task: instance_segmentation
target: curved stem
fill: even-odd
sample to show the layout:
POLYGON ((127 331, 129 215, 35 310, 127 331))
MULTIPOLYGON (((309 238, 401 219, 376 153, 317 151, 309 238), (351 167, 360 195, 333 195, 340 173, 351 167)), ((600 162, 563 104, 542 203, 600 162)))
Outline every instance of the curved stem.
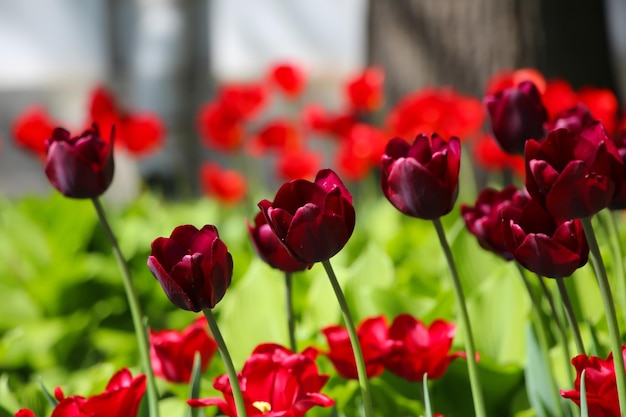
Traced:
POLYGON ((295 334, 295 319, 293 310, 292 289, 292 274, 286 271, 285 276, 285 292, 286 312, 290 345, 290 349, 295 353, 297 353, 297 348, 295 334))
POLYGON ((580 330, 568 292, 563 278, 555 278, 559 291, 565 311, 566 317, 572 332, 578 353, 579 354, 585 354, 585 349, 580 330))
POLYGON ((366 417, 373 417, 374 415, 370 394, 369 381, 367 376, 365 364, 357 332, 343 292, 332 267, 329 260, 324 260, 322 262, 330 281, 334 291, 341 310, 346 327, 349 335, 356 364, 359 382, 361 390, 364 407, 364 413, 366 417))
POLYGON ((102 206, 98 198, 91 198, 98 216, 99 220, 112 247, 113 252, 120 269, 126 294, 128 301, 139 350, 142 367, 147 379, 147 392, 149 413, 150 417, 159 417, 158 402, 158 394, 153 370, 150 359, 148 337, 146 329, 143 324, 142 320, 143 316, 138 300, 135 289, 132 282, 131 275, 128 265, 123 256, 116 238, 107 220, 102 206))
POLYGON ((233 396, 238 417, 247 417, 247 414, 245 404, 235 368, 226 345, 211 309, 207 308, 202 310, 207 320, 209 328, 218 346, 219 351, 227 373, 232 391, 233 396))
POLYGON ((624 368, 624 362, 618 324, 610 287, 609 282, 590 218, 583 218, 581 221, 589 245, 591 258, 593 259, 593 264, 599 286, 608 327, 611 347, 613 355, 621 417, 625 415, 626 407, 626 374, 624 368))
POLYGON ((485 417, 486 414, 482 390, 478 374, 478 369, 476 361, 476 355, 471 327, 464 296, 461 284, 453 257, 444 232, 440 219, 434 219, 433 222, 446 258, 451 275, 454 291, 459 307, 459 311, 461 322, 461 326, 464 332, 465 348, 466 349, 468 370, 475 412, 476 417, 485 417))
MULTIPOLYGON (((517 267, 528 294, 531 301, 533 315, 535 319, 535 329, 537 336, 537 340, 545 362, 548 368, 547 370, 550 377, 552 396, 557 414, 558 417, 563 417, 563 411, 560 405, 560 397, 555 378, 551 358, 549 352, 547 330, 544 322, 542 316, 540 303, 523 269, 520 264, 516 262, 517 267)), ((569 358, 566 356, 567 364, 569 368, 569 358)))

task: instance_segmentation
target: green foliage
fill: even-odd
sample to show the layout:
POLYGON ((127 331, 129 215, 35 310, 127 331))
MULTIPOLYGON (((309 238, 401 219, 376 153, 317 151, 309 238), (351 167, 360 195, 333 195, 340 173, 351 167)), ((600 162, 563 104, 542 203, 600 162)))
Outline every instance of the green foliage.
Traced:
MULTIPOLYGON (((47 198, 27 198, 18 201, 0 200, 0 359, 0 416, 11 415, 20 406, 30 406, 44 416, 48 407, 37 383, 41 377, 47 387, 63 386, 65 393, 86 395, 101 391, 114 371, 125 366, 137 371, 139 362, 130 317, 119 272, 90 202, 65 199, 56 193, 47 198)), ((215 223, 234 258, 235 272, 232 286, 215 311, 237 368, 241 366, 256 344, 272 342, 288 345, 283 275, 257 259, 248 240, 245 219, 253 216, 241 208, 227 209, 206 199, 181 203, 164 202, 147 193, 127 207, 107 207, 109 218, 130 266, 143 310, 154 328, 182 328, 196 318, 191 313, 175 310, 145 266, 152 239, 168 235, 176 225, 190 223, 199 226, 215 223)), ((357 204, 357 229, 344 250, 331 260, 356 321, 383 314, 390 323, 397 314, 409 313, 428 323, 438 318, 455 321, 456 306, 445 261, 431 222, 404 217, 380 197, 357 204)), ((527 380, 540 381, 544 374, 537 366, 536 340, 528 334, 529 303, 515 267, 480 248, 455 210, 443 219, 463 283, 480 360, 478 364, 489 415, 523 416, 543 398, 544 388, 526 384, 527 380)), ((294 276, 294 299, 299 349, 312 345, 326 349, 320 329, 340 322, 341 315, 323 268, 319 265, 294 276)), ((424 413, 421 384, 412 384, 386 373, 372 381, 372 396, 378 416, 416 416, 424 413)), ((442 379, 430 381, 430 398, 433 412, 452 417, 468 416, 472 407, 465 360, 456 360, 442 379)), ((569 280, 577 313, 589 320, 599 344, 606 344, 606 330, 593 273, 585 267, 569 280)), ((322 370, 332 376, 324 392, 337 400, 336 416, 357 416, 360 405, 357 383, 336 376, 329 362, 321 356, 318 361, 322 370)), ((163 415, 184 415, 188 389, 159 381, 159 390, 167 398, 160 403, 163 415)), ((200 396, 216 395, 210 381, 224 370, 217 358, 203 377, 200 396)), ((463 350, 462 331, 457 331, 453 350, 463 350)), ((312 409, 309 416, 327 416, 334 412, 328 409, 312 409)), ((537 416, 552 416, 554 404, 547 404, 545 414, 537 410, 537 416)))

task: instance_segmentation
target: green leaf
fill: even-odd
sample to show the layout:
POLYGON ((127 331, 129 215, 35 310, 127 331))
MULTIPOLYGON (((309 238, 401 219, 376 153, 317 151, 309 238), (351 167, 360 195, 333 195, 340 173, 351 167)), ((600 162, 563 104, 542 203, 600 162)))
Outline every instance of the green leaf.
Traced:
POLYGON ((580 399, 581 403, 580 405, 581 413, 581 417, 588 417, 588 407, 587 402, 586 387, 585 378, 586 374, 586 370, 583 370, 581 374, 580 393, 580 399))
MULTIPOLYGON (((199 398, 201 379, 201 357, 200 352, 196 352, 194 356, 194 360, 192 370, 191 378, 189 386, 189 391, 188 398, 191 399, 199 398)), ((189 406, 188 407, 187 417, 198 417, 200 413, 200 409, 189 406)))
POLYGON ((423 377, 423 380, 422 385, 423 383, 424 403, 426 416, 424 417, 433 417, 432 412, 430 400, 430 396, 428 386, 428 380, 427 373, 425 373, 423 377))

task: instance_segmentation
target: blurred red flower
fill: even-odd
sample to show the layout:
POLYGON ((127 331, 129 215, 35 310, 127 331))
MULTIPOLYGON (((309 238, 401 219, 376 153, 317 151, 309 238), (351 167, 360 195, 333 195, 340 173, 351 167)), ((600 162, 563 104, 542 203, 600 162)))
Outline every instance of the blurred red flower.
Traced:
POLYGON ((318 104, 313 103, 306 105, 302 112, 302 116, 304 120, 304 124, 307 128, 316 133, 333 136, 341 138, 345 137, 355 123, 357 122, 356 117, 353 113, 348 111, 333 113, 328 112, 324 107, 318 104))
POLYGON ((257 135, 253 136, 247 144, 247 148, 252 155, 260 156, 272 149, 282 152, 288 152, 298 149, 301 145, 300 133, 297 127, 293 123, 286 119, 274 119, 263 126, 259 131, 257 135))
POLYGON ((352 180, 357 180, 366 177, 374 167, 379 167, 388 139, 388 135, 383 131, 374 126, 363 123, 357 123, 351 128, 346 136, 341 142, 336 154, 336 163, 343 176, 352 180))
POLYGON ((304 70, 295 64, 293 63, 278 63, 271 68, 269 72, 269 81, 287 96, 291 98, 295 98, 301 94, 306 84, 306 76, 304 70))
POLYGON ((475 98, 461 95, 451 88, 426 88, 407 95, 400 100, 396 106, 391 109, 387 120, 392 136, 409 137, 414 137, 422 133, 429 134, 433 132, 439 133, 446 142, 451 136, 456 136, 466 140, 476 135, 484 123, 485 113, 481 101, 475 98))
POLYGON ((298 179, 308 179, 313 177, 318 172, 322 158, 317 152, 304 149, 300 149, 281 154, 277 162, 276 169, 279 177, 284 180, 288 181, 298 179))
POLYGON ((12 127, 12 132, 17 145, 27 150, 42 160, 46 159, 47 150, 45 141, 51 137, 56 124, 42 107, 33 106, 26 109, 14 120, 12 127))
POLYGON ((243 198, 247 190, 247 181, 244 175, 235 170, 227 169, 223 169, 218 165, 214 163, 205 163, 200 168, 200 179, 202 190, 206 195, 215 197, 220 201, 227 204, 235 204, 240 202, 243 198))
POLYGON ((485 134, 474 143, 473 150, 475 160, 482 168, 488 171, 502 171, 506 169, 512 170, 518 177, 523 178, 525 168, 523 155, 512 155, 504 152, 493 137, 489 134, 485 134))
POLYGON ((545 90, 546 86, 546 81, 542 74, 538 70, 531 68, 522 68, 517 70, 503 70, 491 76, 487 82, 486 95, 494 95, 508 88, 516 87, 524 81, 531 81, 542 94, 545 90))
POLYGON ((225 84, 220 87, 217 96, 216 101, 223 106, 226 112, 243 121, 251 119, 259 113, 265 106, 267 99, 267 93, 264 86, 260 83, 238 84, 225 84))
POLYGON ((201 371, 205 372, 217 349, 217 344, 210 336, 207 330, 207 323, 205 317, 201 317, 181 331, 175 330, 164 330, 156 331, 150 328, 150 358, 155 375, 163 378, 171 382, 186 383, 190 382, 195 353, 199 352, 201 356, 201 371))
POLYGON ((55 391, 55 396, 59 402, 52 413, 52 417, 82 417, 86 416, 95 417, 136 417, 138 413, 140 403, 146 388, 146 379, 144 374, 140 375, 134 378, 128 369, 123 368, 112 377, 103 393, 87 398, 80 396, 73 396, 65 397, 61 389, 57 388, 55 391))
POLYGON ((575 106, 578 102, 578 98, 575 92, 571 86, 567 81, 560 79, 552 79, 547 82, 545 90, 542 95, 542 101, 549 115, 549 120, 552 120, 561 112, 575 106))
MULTIPOLYGON (((383 360, 388 350, 388 324, 383 316, 376 317, 367 319, 360 323, 358 327, 357 332, 363 355, 366 369, 366 375, 370 378, 380 375, 384 370, 383 360)), ((330 360, 339 374, 346 379, 358 379, 358 375, 355 358, 347 329, 341 325, 325 327, 322 331, 328 342, 329 351, 324 353, 330 360)))
POLYGON ((370 67, 358 74, 347 82, 345 86, 345 90, 348 102, 353 109, 357 111, 370 112, 377 110, 383 105, 384 101, 383 82, 384 84, 384 71, 378 67, 370 67))
POLYGON ((617 98, 611 89, 601 88, 597 88, 588 86, 581 88, 578 92, 578 100, 584 104, 590 112, 594 118, 601 121, 611 136, 616 133, 618 124, 618 114, 619 106, 617 98))
POLYGON ((237 149, 242 142, 245 136, 244 122, 237 116, 229 112, 226 107, 222 106, 219 102, 212 102, 204 104, 199 111, 197 121, 197 127, 204 144, 209 148, 228 152, 237 149))
POLYGON ((122 146, 135 156, 142 156, 156 151, 162 144, 165 133, 164 125, 156 114, 148 112, 139 113, 127 111, 118 106, 111 92, 100 85, 91 94, 89 109, 89 125, 96 122, 100 126, 103 137, 108 138, 113 126, 115 126, 116 138, 116 145, 122 146))

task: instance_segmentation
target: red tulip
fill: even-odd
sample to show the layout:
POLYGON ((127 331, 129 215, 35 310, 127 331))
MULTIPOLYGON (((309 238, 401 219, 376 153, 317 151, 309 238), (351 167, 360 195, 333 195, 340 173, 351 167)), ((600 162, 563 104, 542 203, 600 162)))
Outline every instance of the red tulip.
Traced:
POLYGON ((100 127, 104 137, 108 137, 115 126, 116 138, 116 144, 122 146, 135 156, 142 156, 153 152, 162 145, 165 129, 159 117, 153 113, 138 113, 127 111, 118 106, 111 92, 101 86, 92 91, 90 106, 90 123, 97 123, 100 127))
POLYGON ((27 409, 19 409, 14 415, 14 417, 36 417, 34 413, 31 410, 27 409))
POLYGON ((140 375, 134 378, 128 369, 124 368, 118 372, 112 377, 107 386, 104 393, 87 398, 80 396, 74 396, 64 397, 60 389, 55 390, 55 395, 59 401, 52 414, 52 417, 136 417, 138 413, 139 407, 146 388, 146 382, 145 375, 140 375))
POLYGON ((204 163, 200 169, 200 180, 202 189, 205 194, 216 198, 221 202, 228 204, 236 204, 243 200, 247 191, 247 182, 245 176, 235 170, 223 169, 218 165, 213 163, 204 163))
POLYGON ((548 132, 555 129, 564 128, 573 133, 580 134, 586 126, 595 120, 587 108, 582 104, 576 104, 578 105, 558 113, 553 121, 546 123, 546 129, 548 132))
POLYGON ((267 101, 267 93, 264 86, 259 83, 252 83, 250 84, 226 84, 221 86, 218 92, 217 100, 226 112, 233 115, 241 120, 248 120, 257 115, 264 107, 267 101))
MULTIPOLYGON (((610 417, 621 416, 618 397, 614 364, 612 352, 610 353, 605 361, 595 356, 587 356, 583 354, 576 356, 571 361, 577 372, 573 390, 560 390, 561 396, 571 400, 580 407, 581 397, 580 389, 582 371, 585 370, 585 381, 586 397, 589 416, 598 417, 610 417)), ((626 347, 622 347, 622 355, 626 357, 626 347)))
POLYGON ((156 331, 150 328, 150 358, 155 375, 176 383, 190 383, 195 353, 199 352, 201 356, 200 367, 202 373, 206 370, 217 349, 217 344, 210 336, 207 330, 207 325, 205 317, 200 317, 181 332, 176 330, 164 330, 156 331))
POLYGON ((552 79, 546 84, 546 88, 542 95, 542 101, 548 113, 550 121, 552 120, 561 112, 577 105, 579 100, 575 92, 571 86, 567 81, 559 79, 552 79))
POLYGON ((587 86, 582 88, 578 92, 578 100, 588 108, 594 119, 599 120, 606 128, 610 135, 614 135, 616 133, 618 117, 619 104, 616 96, 610 89, 587 86))
POLYGON ((436 219, 446 214, 452 210, 458 194, 458 186, 461 152, 460 144, 458 138, 453 137, 446 143, 439 135, 433 134, 430 138, 422 134, 417 136, 412 145, 400 138, 392 138, 387 145, 382 161, 382 190, 389 201, 404 214, 423 219, 436 219))
POLYGON ((152 251, 147 261, 148 267, 152 273, 159 282, 167 296, 173 304, 182 309, 197 312, 203 309, 212 308, 222 299, 231 281, 233 269, 232 257, 226 246, 220 239, 216 226, 206 225, 200 230, 190 224, 176 227, 169 238, 159 237, 152 242, 152 251))
POLYGON ((283 63, 273 66, 270 70, 269 79, 282 92, 289 97, 294 98, 301 94, 306 84, 306 76, 303 70, 299 67, 291 63, 283 63))
POLYGON ((577 269, 585 265, 588 259, 589 248, 579 219, 558 222, 546 211, 538 201, 532 199, 522 208, 510 205, 502 209, 502 234, 507 249, 519 263, 527 269, 545 277, 557 278, 570 276, 577 269))
POLYGON ((574 133, 564 129, 558 129, 550 132, 545 140, 539 142, 531 139, 526 142, 525 156, 526 166, 526 187, 531 197, 538 200, 558 220, 588 217, 608 206, 618 191, 624 175, 624 166, 617 149, 600 122, 589 123, 580 133, 574 133))
MULTIPOLYGON (((359 326, 357 330, 358 337, 361 347, 363 353, 367 376, 370 378, 380 375, 384 369, 383 361, 388 349, 388 326, 384 317, 381 316, 364 320, 359 326)), ((358 374, 351 343, 348 332, 343 326, 329 326, 322 330, 328 342, 329 350, 325 355, 330 359, 338 373, 344 378, 349 379, 358 379, 358 374)))
POLYGON ((378 109, 383 105, 384 99, 383 91, 384 71, 378 67, 370 67, 347 82, 345 88, 349 104, 355 111, 372 112, 378 109))
POLYGON ((271 229, 263 213, 259 211, 254 220, 254 225, 247 224, 248 230, 253 244, 259 257, 273 268, 289 273, 303 270, 313 266, 306 263, 302 263, 294 259, 284 247, 271 229))
POLYGON ((539 91, 531 81, 525 81, 518 86, 504 90, 498 94, 486 96, 484 100, 490 118, 491 126, 494 136, 504 151, 511 154, 523 154, 525 141, 532 138, 539 139, 544 136, 543 125, 548 119, 547 112, 542 103, 539 91))
POLYGON ((530 198, 526 193, 517 189, 514 185, 511 185, 500 191, 489 188, 482 190, 477 198, 474 206, 470 206, 463 204, 461 207, 461 213, 467 228, 478 240, 481 247, 497 254, 508 260, 513 259, 513 255, 509 251, 506 246, 502 232, 501 223, 502 223, 501 210, 506 206, 522 207, 526 205, 530 198))
POLYGON ((280 152, 291 152, 297 150, 301 145, 300 133, 297 127, 291 122, 285 119, 276 119, 264 125, 256 135, 251 140, 248 147, 253 155, 263 155, 269 150, 276 150, 280 152))
POLYGON ((296 180, 283 184, 277 193, 273 202, 266 200, 259 202, 259 206, 271 228, 291 255, 300 262, 310 264, 329 259, 341 250, 352 234, 355 224, 355 211, 352 205, 352 197, 337 175, 330 168, 319 171, 314 182, 303 180, 296 180))
POLYGON ((321 161, 321 157, 317 152, 304 149, 297 149, 297 150, 286 152, 281 154, 277 162, 276 169, 278 175, 281 179, 286 180, 306 179, 311 178, 319 169, 321 161))
MULTIPOLYGON (((314 361, 317 355, 316 351, 310 348, 299 354, 275 344, 264 344, 258 346, 246 361, 241 372, 238 376, 246 408, 246 412, 249 417, 301 417, 314 406, 329 407, 334 404, 334 400, 319 392, 328 380, 328 375, 320 375, 317 367, 314 361)), ((214 388, 222 392, 224 398, 190 399, 187 403, 193 407, 218 406, 222 412, 229 417, 237 416, 231 387, 227 375, 222 375, 214 380, 214 388)))
POLYGON ((453 360, 459 357, 466 357, 464 352, 449 353, 451 348, 456 329, 456 325, 440 320, 436 320, 428 327, 408 314, 402 314, 395 318, 389 330, 390 350, 384 358, 384 363, 386 368, 397 375, 410 381, 422 381, 426 372, 429 380, 439 378, 443 376, 449 365, 453 360))
POLYGON ((503 151, 494 138, 488 134, 484 134, 481 138, 474 142, 473 152, 476 161, 483 168, 488 171, 501 171, 508 169, 512 171, 522 179, 524 175, 524 158, 520 155, 513 155, 503 151))
POLYGON ((70 133, 62 128, 56 128, 46 143, 47 147, 47 157, 45 167, 45 173, 50 183, 66 197, 75 198, 95 198, 105 192, 112 182, 114 171, 113 144, 114 138, 109 139, 111 143, 107 143, 102 139, 98 126, 94 124, 91 129, 84 132, 78 137, 70 137, 70 133))
POLYGON ((317 104, 310 104, 305 106, 302 112, 302 116, 306 127, 314 132, 339 138, 345 137, 357 121, 355 114, 350 111, 345 111, 333 113, 328 112, 325 108, 317 104))
POLYGON ((437 132, 446 140, 453 135, 465 139, 476 135, 482 126, 484 119, 484 111, 481 101, 472 97, 462 96, 452 89, 447 88, 439 89, 424 89, 405 96, 391 110, 387 121, 392 135, 402 137, 414 137, 425 132, 437 132))
POLYGON ((44 109, 37 107, 32 107, 25 110, 14 122, 12 128, 13 135, 17 145, 29 151, 39 158, 45 159, 47 151, 46 144, 46 140, 51 137, 55 127, 55 124, 44 109))
POLYGON ((532 68, 524 68, 512 71, 510 70, 505 70, 495 74, 489 78, 486 93, 488 95, 494 95, 506 89, 516 87, 525 81, 531 81, 542 94, 545 90, 546 86, 546 80, 540 72, 532 68))
POLYGON ((345 177, 354 180, 358 180, 363 178, 369 174, 373 168, 379 166, 387 141, 387 135, 381 130, 373 126, 363 123, 356 123, 349 131, 347 135, 341 143, 336 155, 337 161, 337 165, 345 177))
POLYGON ((201 107, 198 114, 197 121, 197 128, 202 138, 204 144, 211 149, 229 152, 237 149, 242 142, 245 136, 244 121, 239 115, 229 111, 225 106, 218 102, 210 102, 201 107))

